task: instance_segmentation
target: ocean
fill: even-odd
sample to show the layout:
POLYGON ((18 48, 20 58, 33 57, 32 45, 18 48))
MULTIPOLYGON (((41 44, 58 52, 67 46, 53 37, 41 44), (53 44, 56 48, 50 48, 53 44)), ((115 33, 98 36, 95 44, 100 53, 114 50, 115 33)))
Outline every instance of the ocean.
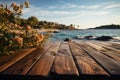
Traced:
POLYGON ((96 37, 105 36, 110 36, 114 38, 116 40, 120 40, 120 29, 91 29, 87 30, 62 30, 57 33, 51 33, 52 35, 52 37, 50 37, 50 41, 64 41, 66 37, 67 38, 79 40, 88 40, 83 37, 88 36, 93 36, 93 41, 96 37))

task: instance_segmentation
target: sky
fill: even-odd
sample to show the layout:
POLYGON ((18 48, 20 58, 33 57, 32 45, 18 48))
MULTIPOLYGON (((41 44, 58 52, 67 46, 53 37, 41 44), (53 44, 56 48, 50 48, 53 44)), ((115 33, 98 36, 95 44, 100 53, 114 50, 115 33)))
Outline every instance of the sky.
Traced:
MULTIPOLYGON (((63 24, 69 25, 70 24, 75 24, 76 26, 78 25, 80 26, 75 28, 78 28, 83 29, 97 27, 97 26, 113 24, 120 24, 120 0, 29 0, 30 4, 30 8, 27 8, 23 9, 23 13, 22 17, 27 19, 27 18, 31 16, 36 16, 41 22, 41 20, 44 21, 44 20, 53 22, 57 22, 63 24)), ((22 3, 26 0, 0 0, 0 3, 9 4, 13 2, 16 2, 19 3, 17 4, 22 3)))

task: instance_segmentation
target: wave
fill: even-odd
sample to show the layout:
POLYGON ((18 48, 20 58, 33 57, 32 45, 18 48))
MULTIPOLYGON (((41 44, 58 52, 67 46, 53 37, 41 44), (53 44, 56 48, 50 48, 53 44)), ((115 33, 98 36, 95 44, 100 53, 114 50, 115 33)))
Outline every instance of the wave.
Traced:
MULTIPOLYGON (((74 39, 79 39, 79 40, 96 40, 96 38, 100 37, 100 36, 76 36, 74 39)), ((120 36, 114 36, 113 38, 112 36, 109 36, 109 37, 112 37, 113 39, 110 39, 111 41, 120 41, 120 36)), ((101 36, 101 37, 103 37, 101 36)))
POLYGON ((58 33, 53 33, 53 36, 51 38, 52 41, 64 41, 64 39, 68 38, 78 40, 94 40, 98 37, 105 36, 109 36, 113 38, 112 40, 114 40, 119 41, 120 39, 120 30, 71 30, 73 31, 69 30, 62 30, 58 33))

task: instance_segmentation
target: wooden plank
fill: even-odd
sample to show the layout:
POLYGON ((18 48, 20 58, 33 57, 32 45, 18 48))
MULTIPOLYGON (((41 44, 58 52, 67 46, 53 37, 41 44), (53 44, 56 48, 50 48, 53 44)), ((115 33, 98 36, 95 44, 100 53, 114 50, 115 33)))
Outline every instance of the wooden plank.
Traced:
POLYGON ((68 43, 62 43, 59 50, 58 54, 59 55, 56 55, 52 70, 53 73, 57 75, 73 75, 71 76, 75 75, 73 76, 78 76, 79 74, 73 59, 69 48, 68 43), (63 50, 64 48, 64 55, 63 52, 62 54, 60 50, 63 50), (61 47, 64 46, 66 47, 61 47))
POLYGON ((110 47, 112 47, 116 49, 119 49, 120 51, 120 44, 111 43, 110 47))
MULTIPOLYGON (((114 49, 120 51, 120 42, 109 42, 111 41, 108 42, 100 41, 101 45, 102 43, 103 45, 114 49)), ((97 42, 98 42, 98 41, 97 40, 97 42)))
MULTIPOLYGON (((115 46, 113 46, 115 48, 120 50, 120 42, 110 42, 111 44, 115 45, 115 46), (117 46, 116 46, 117 45, 117 46)), ((112 46, 112 45, 111 45, 112 46)))
MULTIPOLYGON (((105 48, 99 45, 90 42, 86 42, 86 44, 87 44, 96 50, 99 51, 101 53, 117 61, 120 63, 120 57, 118 56, 114 55, 118 53, 114 53, 114 51, 110 51, 110 50, 105 49, 105 48)), ((119 53, 118 54, 119 54, 119 53)))
POLYGON ((25 75, 31 68, 39 59, 50 46, 51 45, 48 45, 42 48, 39 48, 29 54, 14 64, 7 69, 3 71, 3 74, 12 74, 21 75, 25 75))
POLYGON ((28 73, 28 75, 35 75, 48 76, 53 63, 55 56, 56 55, 59 48, 60 42, 57 42, 53 44, 45 53, 41 58, 33 67, 28 73))
POLYGON ((62 55, 60 54, 71 56, 71 53, 69 47, 68 42, 62 42, 58 51, 59 52, 58 56, 59 54, 62 55))
POLYGON ((78 76, 79 74, 74 62, 72 56, 60 55, 59 56, 57 55, 55 59, 55 61, 53 67, 52 72, 58 75, 74 75, 78 76))
POLYGON ((111 54, 115 55, 120 58, 120 50, 114 48, 104 45, 105 44, 97 41, 96 42, 92 42, 92 43, 100 46, 111 52, 111 54))
POLYGON ((103 45, 107 46, 120 50, 120 42, 107 41, 107 42, 102 41, 99 43, 105 44, 103 45))
POLYGON ((106 46, 111 49, 116 50, 120 52, 120 43, 118 42, 114 43, 110 42, 105 43, 107 42, 101 42, 101 44, 104 44, 102 45, 106 46))
POLYGON ((113 59, 111 59, 111 58, 104 55, 92 48, 86 44, 84 43, 76 43, 84 50, 95 60, 103 67, 104 67, 105 71, 106 69, 108 73, 109 72, 110 75, 116 75, 120 74, 120 64, 116 61, 113 59))
POLYGON ((77 45, 75 43, 71 42, 70 41, 70 45, 72 53, 74 56, 75 61, 77 65, 79 72, 80 73, 83 75, 101 75, 108 76, 108 73, 97 63, 85 52, 77 45))
POLYGON ((18 61, 30 53, 36 49, 37 48, 30 48, 32 49, 28 49, 23 51, 15 51, 17 52, 13 55, 0 57, 0 72, 1 72, 6 69, 10 66, 18 61))

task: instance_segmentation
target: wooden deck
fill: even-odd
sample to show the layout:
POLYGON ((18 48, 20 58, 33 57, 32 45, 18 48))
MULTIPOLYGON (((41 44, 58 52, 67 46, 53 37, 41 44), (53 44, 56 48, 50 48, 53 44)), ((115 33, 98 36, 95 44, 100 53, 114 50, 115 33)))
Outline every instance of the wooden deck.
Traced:
POLYGON ((26 79, 30 80, 43 79, 59 79, 61 80, 68 79, 74 80, 78 79, 91 80, 105 80, 107 79, 120 80, 120 42, 108 42, 90 41, 73 41, 69 42, 60 42, 50 43, 46 44, 44 49, 39 48, 35 48, 21 51, 16 52, 16 54, 15 55, 7 56, 0 57, 0 80, 7 80, 5 79, 11 80, 26 79))

